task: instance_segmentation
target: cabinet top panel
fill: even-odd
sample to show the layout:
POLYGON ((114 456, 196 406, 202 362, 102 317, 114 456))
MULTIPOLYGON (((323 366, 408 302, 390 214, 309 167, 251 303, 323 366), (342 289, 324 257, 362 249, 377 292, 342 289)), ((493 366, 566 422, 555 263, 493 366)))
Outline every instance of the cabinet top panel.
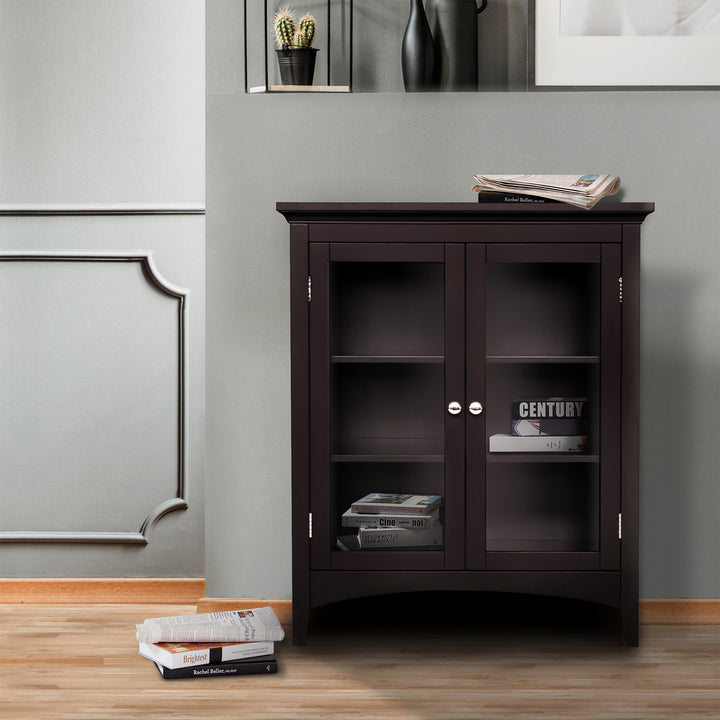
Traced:
POLYGON ((399 222, 447 222, 484 223, 501 221, 534 223, 566 219, 572 222, 588 222, 641 223, 646 216, 654 211, 654 203, 634 203, 602 201, 589 211, 563 203, 503 204, 463 202, 429 203, 399 203, 387 202, 373 203, 351 202, 277 202, 276 209, 291 223, 306 223, 368 221, 399 222))

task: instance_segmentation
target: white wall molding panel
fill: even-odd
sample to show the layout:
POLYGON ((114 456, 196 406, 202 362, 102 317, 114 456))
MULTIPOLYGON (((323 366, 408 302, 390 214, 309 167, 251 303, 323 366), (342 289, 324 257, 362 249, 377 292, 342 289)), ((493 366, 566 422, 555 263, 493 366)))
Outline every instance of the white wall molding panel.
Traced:
POLYGON ((17 208, 0 212, 0 577, 171 577, 202 576, 204 560, 204 214, 194 211, 108 212, 22 211, 17 208))
POLYGON ((174 510, 186 508, 187 423, 186 406, 187 368, 187 307, 189 290, 170 283, 156 268, 151 251, 110 252, 0 251, 0 336, 15 339, 0 351, 0 429, 3 439, 14 438, 11 446, 3 447, 2 462, 8 475, 23 479, 12 500, 0 506, 0 542, 87 542, 147 543, 149 531, 161 517, 174 510), (152 493, 142 499, 142 491, 152 489, 154 476, 174 476, 174 495, 157 502, 152 493), (132 521, 131 507, 156 504, 132 529, 85 528, 132 521), (133 461, 145 439, 151 437, 159 451, 157 461, 133 461), (126 454, 95 452, 104 442, 91 439, 94 450, 84 446, 93 430, 112 448, 127 443, 126 454), (58 422, 64 407, 86 406, 70 426, 58 422), (42 522, 54 526, 48 530, 37 528, 39 508, 51 501, 56 513, 45 514, 42 522), (92 501, 94 519, 89 518, 80 496, 92 501), (92 483, 78 471, 83 463, 92 474, 92 483), (104 305, 104 312, 91 319, 89 309, 104 305), (139 502, 121 502, 129 490, 139 502), (21 441, 29 436, 45 439, 39 443, 21 441), (64 302, 72 290, 79 302, 64 302), (151 293, 143 293, 138 283, 149 285, 151 293), (130 296, 143 297, 142 303, 133 302, 130 296), (47 475, 52 484, 41 484, 47 475))

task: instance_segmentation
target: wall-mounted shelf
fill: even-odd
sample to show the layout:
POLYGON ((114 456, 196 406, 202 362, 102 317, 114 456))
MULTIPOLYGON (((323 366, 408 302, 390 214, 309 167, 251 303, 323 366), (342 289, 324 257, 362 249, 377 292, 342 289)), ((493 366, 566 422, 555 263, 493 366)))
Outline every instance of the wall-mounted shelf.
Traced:
POLYGON ((326 93, 345 93, 350 92, 350 86, 346 85, 342 86, 316 85, 272 85, 268 86, 262 85, 260 86, 251 87, 246 91, 250 94, 289 92, 303 92, 326 93))
POLYGON ((353 23, 353 0, 325 0, 325 12, 321 15, 316 5, 310 5, 304 0, 273 0, 273 4, 269 6, 268 1, 244 0, 243 6, 244 20, 244 49, 245 91, 250 94, 311 92, 318 93, 352 93, 353 23), (278 9, 287 5, 300 16, 308 11, 315 16, 318 26, 313 46, 319 50, 312 85, 293 85, 281 84, 280 75, 275 53, 275 42, 273 28, 273 16, 278 9))

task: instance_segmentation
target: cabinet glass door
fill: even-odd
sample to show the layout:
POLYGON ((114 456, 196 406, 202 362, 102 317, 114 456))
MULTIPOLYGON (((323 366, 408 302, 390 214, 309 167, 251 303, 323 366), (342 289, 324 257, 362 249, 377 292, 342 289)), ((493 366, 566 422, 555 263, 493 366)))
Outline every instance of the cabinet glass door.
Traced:
MULTIPOLYGON (((311 252, 311 409, 311 455, 313 530, 311 558, 315 568, 445 568, 447 550, 453 543, 447 522, 453 509, 452 485, 447 478, 446 404, 448 336, 452 331, 446 321, 447 270, 444 245, 403 245, 361 244, 313 245, 311 252)), ((449 291, 457 294, 462 307, 462 286, 449 291)))
POLYGON ((475 532, 469 552, 470 565, 490 569, 607 569, 617 565, 617 512, 619 508, 619 395, 612 386, 618 382, 620 350, 612 328, 619 323, 620 307, 617 292, 619 250, 613 246, 560 244, 554 245, 489 245, 485 265, 485 328, 469 328, 485 337, 478 354, 469 359, 468 374, 484 374, 485 412, 482 445, 484 457, 471 464, 467 482, 480 484, 470 491, 476 501, 470 511, 483 514, 482 539, 475 532))

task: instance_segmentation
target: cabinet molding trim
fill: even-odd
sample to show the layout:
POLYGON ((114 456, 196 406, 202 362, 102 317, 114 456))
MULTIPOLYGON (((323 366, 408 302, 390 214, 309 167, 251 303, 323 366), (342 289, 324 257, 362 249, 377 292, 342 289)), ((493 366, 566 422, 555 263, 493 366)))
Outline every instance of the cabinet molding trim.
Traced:
POLYGON ((86 252, 68 251, 0 251, 0 262, 139 262, 146 281, 155 288, 178 301, 178 337, 177 356, 179 365, 178 376, 178 415, 177 419, 178 435, 177 457, 178 471, 176 496, 159 503, 142 522, 138 531, 118 532, 86 532, 0 531, 0 543, 35 542, 55 543, 59 542, 117 544, 148 544, 148 532, 165 515, 175 510, 188 508, 186 471, 189 457, 188 437, 189 419, 187 409, 188 361, 187 331, 188 327, 187 302, 189 291, 170 282, 159 273, 154 261, 152 251, 146 250, 115 252, 90 251, 86 252))

